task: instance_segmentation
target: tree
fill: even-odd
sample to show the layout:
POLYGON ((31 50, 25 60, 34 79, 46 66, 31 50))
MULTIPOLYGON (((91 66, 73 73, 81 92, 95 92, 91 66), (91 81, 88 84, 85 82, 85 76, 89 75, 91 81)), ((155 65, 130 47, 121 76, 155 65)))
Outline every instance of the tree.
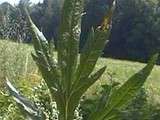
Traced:
MULTIPOLYGON (((1 24, 0 23, 0 28, 1 38, 6 39, 8 39, 21 42, 30 42, 31 40, 31 36, 29 32, 28 25, 28 24, 24 15, 22 11, 20 10, 25 6, 27 6, 27 3, 22 3, 27 0, 21 0, 19 4, 17 4, 19 5, 14 7, 12 6, 8 3, 3 3, 0 8, 3 10, 0 10, 3 14, 2 19, 3 17, 1 24)), ((26 1, 30 2, 28 0, 26 1)))
POLYGON ((110 41, 109 42, 106 46, 104 53, 104 56, 110 56, 116 58, 128 59, 141 61, 146 62, 149 58, 151 54, 155 51, 159 49, 160 43, 158 39, 159 39, 159 37, 157 33, 160 29, 159 28, 158 21, 159 17, 157 16, 158 14, 159 13, 155 11, 155 9, 157 5, 153 2, 149 0, 122 0, 118 1, 117 2, 115 13, 113 19, 113 25, 111 33, 110 41))
POLYGON ((31 16, 33 19, 33 20, 38 27, 44 34, 49 41, 54 40, 56 46, 57 44, 57 37, 60 18, 60 14, 61 8, 63 4, 63 1, 65 0, 44 0, 44 2, 42 3, 40 3, 34 6, 32 11, 31 12, 31 16))

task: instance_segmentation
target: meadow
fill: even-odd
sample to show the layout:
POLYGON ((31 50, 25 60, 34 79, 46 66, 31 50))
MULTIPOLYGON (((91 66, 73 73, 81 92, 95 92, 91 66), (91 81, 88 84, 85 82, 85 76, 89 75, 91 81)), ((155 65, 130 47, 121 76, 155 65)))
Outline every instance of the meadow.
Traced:
MULTIPOLYGON (((36 84, 40 79, 40 75, 38 73, 38 69, 31 57, 31 52, 33 52, 33 48, 32 45, 30 45, 19 43, 9 42, 5 40, 1 40, 0 43, 0 75, 1 83, 3 83, 6 76, 7 77, 13 81, 21 81, 25 80, 28 85, 31 86, 36 84), (35 84, 31 84, 33 81, 35 84)), ((101 78, 93 87, 95 87, 90 91, 94 92, 94 90, 99 88, 94 88, 97 86, 96 84, 106 84, 104 83, 109 82, 110 77, 112 76, 112 79, 117 82, 123 83, 125 81, 130 77, 137 72, 143 67, 145 66, 145 63, 126 61, 128 60, 119 60, 108 58, 100 58, 96 67, 96 69, 97 69, 103 66, 107 66, 107 69, 101 78)), ((154 99, 154 101, 159 102, 160 104, 160 78, 160 66, 156 65, 153 70, 146 83, 144 87, 147 89, 149 96, 150 97, 154 99)), ((17 83, 18 82, 14 83, 17 84, 17 83)), ((29 86, 28 89, 30 89, 29 86)))
MULTIPOLYGON (((38 85, 41 81, 41 77, 37 68, 31 56, 31 52, 33 52, 33 48, 32 45, 30 45, 19 43, 10 42, 6 40, 0 40, 0 91, 1 89, 0 97, 5 91, 4 83, 6 77, 13 82, 14 85, 19 88, 22 93, 27 96, 31 96, 29 95, 33 93, 32 89, 38 85)), ((96 66, 96 70, 97 69, 105 65, 107 66, 107 70, 105 72, 98 82, 91 87, 86 94, 87 97, 93 96, 97 94, 100 88, 99 85, 102 85, 111 82, 111 80, 121 83, 125 81, 135 73, 139 71, 145 64, 143 63, 127 61, 128 60, 117 60, 109 58, 100 58, 98 61, 98 65, 96 66)), ((160 78, 159 80, 160 72, 160 66, 156 65, 144 86, 145 89, 147 94, 147 98, 150 103, 155 105, 159 105, 160 103, 160 78)), ((2 99, 0 99, 0 106, 4 108, 4 102, 6 102, 2 99)))

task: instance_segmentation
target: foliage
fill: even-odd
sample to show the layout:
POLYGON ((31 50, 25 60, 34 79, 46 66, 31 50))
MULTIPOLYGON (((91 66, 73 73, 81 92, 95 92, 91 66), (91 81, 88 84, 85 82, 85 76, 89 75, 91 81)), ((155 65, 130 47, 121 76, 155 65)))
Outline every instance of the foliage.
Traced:
MULTIPOLYGON (((119 111, 117 111, 118 117, 114 118, 117 120, 158 120, 159 118, 159 114, 160 110, 159 109, 160 105, 155 106, 153 103, 148 102, 147 98, 147 94, 145 89, 143 87, 134 98, 123 110, 119 111)), ((83 120, 87 120, 90 114, 96 107, 96 105, 100 99, 101 94, 102 96, 103 90, 104 92, 106 88, 105 86, 107 85, 103 85, 102 89, 103 88, 99 94, 90 96, 90 97, 85 96, 82 101, 81 104, 81 113, 83 116, 83 120)), ((117 88, 118 87, 114 88, 117 89, 117 88)))
MULTIPOLYGON (((103 55, 107 57, 108 55, 114 58, 118 58, 136 60, 146 62, 152 54, 155 51, 159 50, 159 44, 160 46, 159 38, 159 34, 160 30, 159 26, 160 22, 159 9, 160 5, 158 0, 117 0, 115 13, 114 16, 111 34, 109 44, 106 45, 103 55)), ((28 1, 27 5, 29 7, 29 11, 32 18, 37 27, 43 32, 48 41, 54 40, 57 48, 58 34, 58 29, 60 24, 60 20, 61 10, 64 0, 43 0, 45 2, 32 5, 31 6, 28 1)), ((20 4, 16 6, 12 6, 6 3, 0 5, 0 34, 1 38, 9 38, 18 41, 23 40, 21 41, 30 42, 31 40, 31 36, 28 32, 28 27, 25 19, 22 12, 19 10, 20 4), (2 24, 5 19, 8 24, 2 24)), ((81 32, 80 41, 80 49, 82 49, 92 28, 92 27, 96 27, 101 24, 105 15, 106 11, 109 7, 112 0, 101 0, 103 1, 95 0, 84 0, 86 3, 84 13, 82 17, 81 32)), ((21 0, 22 2, 25 1, 27 2, 28 0, 21 0)))
POLYGON ((10 96, 6 93, 4 92, 6 91, 1 91, 0 96, 1 100, 0 98, 0 108, 1 106, 0 113, 0 119, 3 120, 9 120, 13 119, 13 120, 15 119, 20 120, 24 120, 24 119, 21 113, 15 103, 11 98, 10 100, 10 96))
POLYGON ((160 18, 159 13, 159 4, 156 3, 152 0, 121 0, 119 1, 117 0, 116 8, 115 13, 113 19, 113 25, 110 39, 109 44, 107 44, 104 51, 104 55, 106 56, 110 56, 116 58, 120 58, 124 59, 125 58, 133 60, 141 61, 146 62, 149 58, 155 51, 159 51, 160 42, 159 41, 159 36, 158 34, 160 30, 159 26, 160 22, 159 23, 160 18))
POLYGON ((31 34, 29 33, 29 29, 25 16, 24 16, 22 11, 19 9, 23 6, 21 2, 18 6, 14 7, 12 6, 8 3, 4 3, 0 6, 0 10, 2 14, 2 18, 0 22, 0 38, 3 39, 9 39, 17 41, 18 39, 18 42, 30 42, 31 40, 31 34))
MULTIPOLYGON (((19 44, 12 42, 2 40, 0 41, 0 45, 1 52, 1 58, 0 56, 1 61, 5 59, 8 64, 4 64, 8 66, 6 66, 4 70, 2 66, 3 65, 5 65, 1 63, 0 64, 1 65, 1 80, 5 77, 2 77, 7 75, 2 70, 8 71, 8 77, 15 80, 15 82, 12 81, 23 94, 28 97, 32 99, 31 100, 35 101, 36 105, 40 106, 48 117, 50 115, 49 102, 46 101, 49 101, 48 89, 44 82, 43 82, 39 85, 37 85, 36 81, 40 82, 39 81, 41 78, 37 73, 35 69, 37 69, 33 62, 31 57, 28 58, 29 63, 27 69, 27 73, 23 73, 26 72, 21 70, 24 69, 25 59, 23 56, 32 51, 32 46, 27 45, 23 44, 19 44), (12 74, 14 70, 15 72, 16 73, 12 74), (13 68, 13 70, 10 69, 13 68), (33 87, 33 92, 32 90, 33 87)), ((155 66, 149 78, 144 87, 145 87, 145 93, 143 88, 137 98, 131 103, 130 107, 127 107, 127 110, 123 111, 123 119, 127 119, 135 114, 138 114, 144 112, 146 119, 153 120, 159 120, 159 97, 160 99, 159 92, 159 73, 160 69, 159 66, 155 66), (141 110, 137 109, 137 106, 144 106, 144 110, 141 110), (147 96, 147 103, 143 102, 143 99, 145 102, 145 100, 147 96), (144 104, 139 104, 137 103, 144 103, 144 104), (148 105, 143 105, 145 104, 146 103, 148 105)), ((97 63, 96 68, 95 70, 100 68, 104 65, 107 65, 107 70, 97 83, 88 90, 85 94, 81 101, 84 101, 89 99, 94 100, 99 98, 99 92, 96 91, 101 91, 101 89, 100 85, 102 84, 106 84, 108 78, 108 71, 112 72, 110 73, 115 73, 113 77, 115 81, 117 81, 123 84, 123 82, 127 80, 127 78, 131 76, 140 70, 145 64, 140 63, 136 62, 132 62, 119 60, 100 58, 97 63)), ((0 108, 1 106, 0 113, 0 119, 12 120, 10 119, 12 118, 18 120, 25 120, 16 106, 12 99, 10 99, 8 95, 4 95, 4 91, 2 85, 0 85, 1 86, 0 103, 0 108)), ((79 113, 86 113, 82 116, 87 115, 88 111, 80 109, 79 113)), ((56 109, 53 113, 57 113, 56 109)), ((86 107, 88 106, 84 104, 83 108, 85 105, 86 107)), ((55 108, 53 105, 53 109, 55 108)), ((93 108, 90 109, 93 110, 93 108)), ((85 119, 85 117, 82 118, 85 119)), ((0 82, 3 83, 2 81, 0 82)))
MULTIPOLYGON (((103 56, 110 56, 114 58, 118 58, 135 60, 140 61, 147 62, 150 57, 159 47, 159 30, 160 32, 159 25, 159 3, 154 0, 128 0, 130 1, 124 0, 117 0, 116 10, 114 15, 112 29, 109 44, 106 45, 103 56)), ((59 7, 63 0, 58 3, 54 0, 52 4, 56 7, 48 7, 47 0, 43 3, 36 6, 41 9, 36 16, 36 10, 31 13, 33 20, 40 30, 41 28, 44 34, 49 40, 53 38, 57 42, 58 29, 57 29, 59 25, 60 17, 59 7), (48 21, 45 21, 45 17, 49 19, 48 21), (50 8, 52 8, 48 11, 46 11, 50 8)), ((82 49, 92 28, 92 27, 96 27, 101 24, 105 15, 105 12, 108 10, 110 2, 109 0, 105 0, 101 1, 97 0, 85 0, 87 5, 85 7, 84 13, 82 17, 80 45, 80 49, 82 49)))
MULTIPOLYGON (((80 22, 81 13, 80 15, 78 11, 82 11, 83 1, 65 0, 63 6, 58 38, 58 57, 56 61, 53 55, 50 50, 49 44, 46 39, 43 35, 33 23, 28 13, 28 19, 30 23, 33 39, 33 43, 35 51, 36 52, 31 55, 37 64, 47 86, 49 90, 49 96, 51 100, 55 100, 59 112, 58 117, 59 120, 73 120, 74 118, 75 111, 79 104, 80 100, 82 96, 87 90, 91 86, 98 80, 105 71, 106 67, 103 67, 93 74, 93 71, 98 59, 101 55, 103 47, 104 47, 105 39, 109 34, 109 29, 108 25, 111 23, 111 15, 113 11, 113 4, 107 12, 104 21, 101 26, 94 29, 93 28, 91 32, 87 42, 82 52, 78 58, 78 42, 79 37, 77 33, 77 29, 80 22)), ((89 115, 88 120, 95 120, 112 119, 118 116, 116 110, 122 110, 134 97, 143 85, 151 71, 157 59, 158 55, 159 54, 155 54, 144 68, 130 78, 130 79, 117 89, 113 90, 111 86, 106 86, 106 91, 102 95, 101 99, 97 105, 96 109, 89 115)), ((37 106, 32 102, 23 96, 13 87, 9 81, 7 81, 7 86, 11 94, 19 107, 26 117, 34 120, 39 119, 43 120, 47 118, 46 117, 43 111, 37 106)))
MULTIPOLYGON (((122 120, 126 120, 130 119, 133 120, 137 119, 135 120, 140 120, 144 119, 146 115, 145 115, 147 110, 145 109, 147 109, 147 105, 149 105, 149 103, 147 103, 147 96, 146 91, 143 87, 138 93, 136 96, 125 109, 120 112, 120 117, 122 120)), ((147 114, 149 115, 148 112, 147 114)))
POLYGON ((61 6, 63 5, 63 1, 65 0, 44 0, 44 2, 42 3, 40 3, 36 5, 34 5, 30 11, 30 15, 31 15, 33 21, 38 28, 41 29, 41 30, 47 39, 47 40, 51 41, 49 40, 54 40, 55 44, 56 45, 57 45, 58 29, 60 20, 60 16, 61 12, 60 14, 61 6), (46 20, 47 18, 47 22, 46 20))
POLYGON ((10 120, 13 119, 24 120, 22 115, 15 103, 11 98, 10 100, 10 96, 7 95, 5 85, 4 86, 5 81, 4 81, 6 76, 8 76, 9 79, 12 79, 12 83, 17 83, 16 86, 21 90, 19 91, 23 91, 23 94, 28 95, 26 96, 31 95, 31 88, 36 85, 39 81, 41 79, 36 70, 37 68, 31 57, 30 52, 34 50, 32 48, 31 46, 19 43, 9 42, 5 40, 0 40, 0 108, 1 106, 0 113, 0 119, 10 120), (30 89, 27 88, 30 87, 30 89))
POLYGON ((132 101, 120 114, 120 118, 123 120, 129 120, 127 119, 136 120, 134 119, 139 120, 158 120, 159 118, 160 108, 159 110, 160 105, 158 104, 157 103, 155 107, 154 103, 150 102, 147 101, 147 96, 146 91, 143 87, 143 89, 141 89, 139 93, 137 95, 132 101))

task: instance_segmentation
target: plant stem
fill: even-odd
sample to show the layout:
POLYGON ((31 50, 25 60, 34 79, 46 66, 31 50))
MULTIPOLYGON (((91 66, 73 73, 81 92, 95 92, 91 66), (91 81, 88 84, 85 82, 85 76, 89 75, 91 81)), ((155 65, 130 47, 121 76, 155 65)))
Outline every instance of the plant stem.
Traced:
POLYGON ((64 110, 60 111, 59 116, 59 120, 73 120, 74 118, 74 110, 71 110, 69 106, 69 102, 67 100, 64 106, 64 110))

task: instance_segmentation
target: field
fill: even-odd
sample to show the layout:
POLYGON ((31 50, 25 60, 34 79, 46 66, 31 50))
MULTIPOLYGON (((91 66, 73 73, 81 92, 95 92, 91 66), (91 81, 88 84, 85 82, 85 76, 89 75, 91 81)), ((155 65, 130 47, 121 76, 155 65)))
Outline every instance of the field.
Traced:
MULTIPOLYGON (((33 52, 33 49, 31 45, 20 44, 11 42, 6 42, 8 41, 1 40, 0 43, 0 79, 2 84, 6 78, 4 77, 8 77, 15 84, 23 90, 31 91, 32 88, 38 84, 41 79, 40 75, 38 74, 38 70, 30 55, 31 52, 33 52), (16 82, 19 81, 21 82, 16 82)), ((90 88, 87 94, 88 95, 94 94, 99 88, 99 85, 101 85, 107 82, 109 82, 110 76, 107 74, 111 74, 114 81, 122 83, 142 68, 145 64, 137 62, 132 62, 124 60, 118 60, 107 58, 103 58, 99 59, 98 64, 96 67, 96 69, 101 67, 105 65, 107 66, 107 70, 103 76, 101 77, 100 81, 95 84, 92 88, 90 88)), ((160 74, 160 66, 155 66, 144 87, 147 91, 148 97, 152 102, 156 104, 160 104, 160 78, 159 80, 160 74)), ((1 91, 2 89, 4 87, 1 87, 1 91)), ((3 84, 0 85, 3 86, 3 84)))
MULTIPOLYGON (((35 82, 38 78, 39 80, 39 75, 37 75, 37 68, 32 59, 30 55, 31 52, 33 52, 33 49, 31 45, 19 44, 2 40, 0 42, 0 77, 1 81, 4 81, 4 78, 7 77, 12 80, 14 81, 21 80, 21 81, 25 79, 29 86, 28 85, 27 89, 31 89, 28 87, 36 84, 28 84, 30 83, 29 79, 32 82, 37 83, 35 82)), ((109 77, 108 73, 112 74, 113 79, 117 82, 123 83, 126 80, 141 69, 145 64, 137 62, 132 62, 124 60, 118 60, 107 58, 103 58, 99 59, 98 64, 95 68, 99 68, 105 65, 107 66, 107 69, 105 73, 101 78, 99 82, 91 88, 92 90, 91 89, 92 92, 97 89, 97 84, 104 84, 105 82, 109 82, 109 77)), ((159 76, 160 70, 160 66, 155 66, 145 85, 146 90, 147 89, 149 97, 155 101, 160 103, 160 81, 159 76)))
MULTIPOLYGON (((108 76, 107 72, 109 72, 113 74, 113 80, 115 80, 117 82, 123 83, 125 81, 130 78, 133 74, 137 72, 145 66, 145 64, 143 63, 136 62, 132 62, 124 60, 120 60, 110 59, 105 59, 103 58, 98 61, 98 67, 101 66, 105 65, 107 66, 107 70, 103 76, 102 75, 101 81, 103 81, 99 83, 101 83, 105 82, 108 78, 108 76)), ((159 76, 160 70, 160 66, 156 65, 153 70, 149 77, 148 78, 146 83, 145 83, 144 87, 147 91, 148 97, 151 101, 156 103, 160 103, 160 81, 159 76)))
MULTIPOLYGON (((10 80, 18 85, 20 83, 24 83, 22 82, 16 82, 19 81, 24 81, 25 78, 25 83, 28 85, 35 85, 33 84, 28 84, 26 83, 30 83, 31 78, 33 83, 35 79, 34 76, 36 76, 37 69, 36 66, 33 61, 30 54, 33 49, 32 48, 30 45, 20 44, 19 44, 12 42, 8 42, 5 40, 1 40, 0 43, 0 78, 1 82, 0 86, 2 86, 0 89, 1 91, 2 89, 4 84, 2 84, 6 78, 6 77, 10 80)), ((29 90, 29 86, 25 86, 28 88, 29 90)))
MULTIPOLYGON (((10 42, 6 42, 8 41, 1 40, 0 43, 0 79, 3 80, 4 80, 5 77, 8 77, 13 80, 19 79, 24 77, 28 78, 27 75, 30 76, 36 76, 37 72, 38 71, 36 66, 30 55, 31 52, 33 52, 33 49, 31 45, 21 44, 10 42)), ((97 84, 102 84, 109 81, 109 77, 108 73, 112 74, 112 76, 115 81, 123 83, 126 80, 130 77, 135 73, 145 66, 145 64, 144 63, 125 61, 127 60, 117 60, 109 58, 100 58, 96 67, 97 68, 99 68, 103 66, 107 66, 107 69, 105 73, 97 84)), ((157 101, 157 103, 160 98, 160 81, 159 77, 160 71, 160 66, 156 65, 153 70, 147 81, 145 85, 145 87, 148 91, 152 97, 156 98, 157 101)))

